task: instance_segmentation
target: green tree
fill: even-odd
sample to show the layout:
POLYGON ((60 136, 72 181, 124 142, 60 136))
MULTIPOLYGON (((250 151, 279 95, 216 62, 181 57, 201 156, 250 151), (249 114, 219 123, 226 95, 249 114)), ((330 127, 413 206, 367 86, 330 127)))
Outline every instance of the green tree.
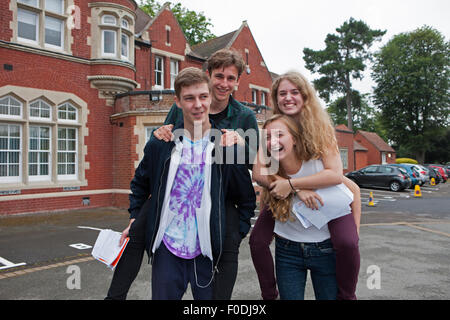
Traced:
MULTIPOLYGON (((194 45, 216 37, 210 30, 213 25, 210 19, 205 17, 204 12, 196 12, 188 9, 182 6, 180 2, 170 7, 184 33, 189 44, 194 45)), ((162 8, 161 4, 155 0, 141 0, 140 8, 152 17, 154 17, 158 11, 162 8)))
MULTIPOLYGON (((380 129, 379 116, 379 112, 376 111, 374 107, 369 104, 368 98, 369 94, 360 94, 358 90, 353 90, 351 95, 352 99, 352 110, 353 108, 352 117, 353 131, 362 130, 366 131, 377 132, 380 136, 384 136, 380 129)), ((340 97, 330 103, 330 104, 327 110, 335 124, 343 124, 347 122, 347 110, 346 97, 340 97)))
POLYGON ((430 27, 425 26, 414 31, 394 36, 376 55, 372 76, 377 85, 374 91, 374 103, 381 111, 381 121, 389 136, 401 149, 402 153, 412 155, 421 163, 425 160, 425 152, 431 152, 433 147, 432 141, 443 135, 450 122, 449 115, 449 83, 450 67, 449 42, 446 42, 442 34, 430 27))
POLYGON ((354 79, 363 79, 363 72, 366 67, 366 61, 371 59, 371 54, 369 50, 374 41, 379 41, 386 31, 370 29, 366 23, 351 18, 340 27, 336 29, 337 34, 327 34, 325 41, 326 49, 317 51, 307 48, 303 50, 306 68, 312 72, 317 73, 323 76, 313 82, 320 95, 328 103, 332 95, 336 93, 344 95, 347 109, 347 120, 349 129, 352 129, 352 86, 351 81, 354 79))

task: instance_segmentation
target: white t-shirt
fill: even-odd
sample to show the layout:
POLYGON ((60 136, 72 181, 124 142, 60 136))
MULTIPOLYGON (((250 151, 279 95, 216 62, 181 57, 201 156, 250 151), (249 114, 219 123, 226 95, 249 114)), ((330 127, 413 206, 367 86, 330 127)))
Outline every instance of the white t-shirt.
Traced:
MULTIPOLYGON (((291 210, 294 204, 301 200, 295 195, 292 202, 290 217, 287 222, 281 222, 276 219, 274 232, 278 235, 289 240, 307 243, 315 243, 324 241, 330 238, 328 224, 319 229, 313 225, 306 229, 291 210), (291 221, 292 216, 296 220, 291 221)), ((309 176, 324 170, 323 164, 321 160, 311 160, 309 161, 304 161, 299 171, 295 174, 289 177, 294 178, 309 176)))

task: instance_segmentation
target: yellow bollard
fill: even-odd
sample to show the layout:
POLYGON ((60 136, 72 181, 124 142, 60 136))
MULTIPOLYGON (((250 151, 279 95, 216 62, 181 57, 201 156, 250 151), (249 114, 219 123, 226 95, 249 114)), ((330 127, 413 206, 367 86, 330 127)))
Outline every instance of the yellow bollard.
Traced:
POLYGON ((431 178, 430 184, 431 186, 435 186, 436 185, 435 180, 435 178, 431 178))
POLYGON ((421 190, 420 191, 420 187, 419 185, 415 185, 414 197, 417 198, 422 197, 421 190))
POLYGON ((369 199, 369 203, 366 205, 370 207, 375 207, 374 199, 373 196, 373 192, 370 192, 369 199))

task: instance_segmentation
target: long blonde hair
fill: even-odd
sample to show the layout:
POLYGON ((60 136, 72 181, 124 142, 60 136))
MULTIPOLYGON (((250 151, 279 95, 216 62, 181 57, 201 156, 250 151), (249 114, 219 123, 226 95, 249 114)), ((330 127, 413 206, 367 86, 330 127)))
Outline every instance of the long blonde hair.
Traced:
POLYGON ((304 103, 299 113, 294 119, 300 124, 302 138, 304 146, 303 154, 300 155, 300 159, 304 160, 317 159, 321 158, 327 151, 338 151, 338 146, 332 121, 329 115, 321 106, 315 90, 306 78, 301 74, 295 71, 290 71, 278 77, 272 84, 271 97, 274 110, 273 114, 282 114, 278 104, 278 89, 280 84, 283 80, 287 80, 297 87, 302 96, 304 103))
MULTIPOLYGON (((302 161, 300 155, 303 154, 304 145, 302 137, 301 128, 293 118, 282 114, 275 114, 263 124, 263 129, 266 129, 268 125, 274 122, 279 121, 283 122, 286 126, 293 139, 294 146, 293 150, 298 161, 302 161)), ((291 194, 285 199, 281 200, 275 199, 265 187, 263 190, 261 201, 269 206, 270 209, 274 218, 282 222, 286 222, 290 217, 291 206, 293 195, 291 194)), ((278 170, 276 174, 284 178, 288 179, 289 177, 281 165, 278 165, 278 170)), ((271 182, 275 181, 275 175, 271 175, 268 177, 271 182)), ((270 157, 270 161, 276 161, 276 160, 270 157)))

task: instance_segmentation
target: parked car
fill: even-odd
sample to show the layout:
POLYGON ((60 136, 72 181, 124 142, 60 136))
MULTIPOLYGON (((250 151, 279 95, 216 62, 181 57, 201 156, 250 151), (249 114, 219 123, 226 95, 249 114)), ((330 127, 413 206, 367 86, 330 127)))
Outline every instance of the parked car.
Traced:
POLYGON ((445 183, 447 181, 448 177, 448 176, 445 169, 443 167, 436 165, 432 164, 428 164, 427 167, 430 167, 438 171, 441 176, 443 180, 442 182, 445 183))
POLYGON ((442 182, 442 178, 437 169, 435 169, 431 167, 426 167, 426 168, 428 171, 430 178, 430 183, 432 178, 436 179, 435 180, 435 183, 438 184, 442 182))
POLYGON ((425 183, 429 183, 430 181, 430 177, 429 170, 425 167, 419 164, 415 164, 414 166, 418 171, 421 176, 425 181, 425 183))
POLYGON ((392 191, 401 191, 411 186, 411 180, 408 176, 407 171, 403 168, 398 166, 388 165, 371 165, 366 167, 359 170, 350 172, 346 174, 347 177, 362 187, 371 187, 388 188, 392 191))
MULTIPOLYGON (((450 170, 447 166, 439 164, 431 164, 431 166, 438 167, 443 169, 443 171, 447 177, 447 181, 450 176, 450 170)), ((441 170, 438 171, 441 173, 442 176, 441 170)))
POLYGON ((412 164, 390 164, 393 166, 397 166, 405 169, 408 175, 411 180, 411 186, 409 187, 414 188, 416 184, 417 185, 422 186, 424 183, 424 179, 420 177, 420 175, 417 169, 416 170, 412 164))

